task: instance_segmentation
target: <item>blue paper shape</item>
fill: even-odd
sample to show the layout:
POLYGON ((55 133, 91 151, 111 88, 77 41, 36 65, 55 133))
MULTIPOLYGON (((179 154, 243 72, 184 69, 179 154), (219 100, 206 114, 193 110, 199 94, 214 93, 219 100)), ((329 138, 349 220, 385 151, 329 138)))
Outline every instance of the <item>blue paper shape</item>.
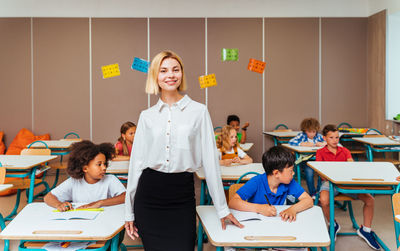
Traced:
POLYGON ((148 72, 148 67, 149 69, 150 62, 147 61, 143 59, 136 57, 135 57, 133 61, 133 63, 131 67, 132 69, 146 73, 148 72))

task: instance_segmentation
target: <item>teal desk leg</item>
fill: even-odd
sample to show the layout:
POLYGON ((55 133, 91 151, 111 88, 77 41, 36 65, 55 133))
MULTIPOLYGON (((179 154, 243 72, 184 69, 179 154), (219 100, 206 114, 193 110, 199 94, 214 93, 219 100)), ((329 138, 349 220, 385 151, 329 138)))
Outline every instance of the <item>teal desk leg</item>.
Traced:
MULTIPOLYGON (((5 221, 1 213, 0 214, 0 230, 4 230, 5 226, 5 221)), ((9 240, 4 240, 4 251, 9 251, 9 240)))
POLYGON ((199 219, 198 227, 197 240, 197 251, 202 251, 203 249, 203 228, 201 223, 199 219))
POLYGON ((274 136, 273 135, 274 146, 278 146, 278 141, 276 137, 274 136))
POLYGON ((109 250, 113 251, 117 251, 119 250, 118 243, 119 245, 118 241, 119 243, 119 237, 120 233, 119 233, 113 237, 111 241, 111 249, 109 250))
POLYGON ((371 146, 369 144, 365 144, 366 148, 366 150, 367 160, 371 162, 373 161, 373 154, 371 146))
POLYGON ((332 183, 330 181, 329 184, 329 205, 330 217, 329 221, 330 223, 329 230, 331 242, 330 249, 330 251, 334 251, 335 249, 335 244, 334 227, 334 223, 335 225, 334 218, 334 188, 332 183))
POLYGON ((395 214, 393 210, 393 201, 391 201, 392 203, 392 211, 394 222, 395 233, 396 245, 398 249, 400 247, 399 236, 399 224, 395 219, 395 214))
POLYGON ((201 185, 200 200, 200 205, 205 205, 205 195, 206 197, 205 190, 205 180, 203 180, 201 181, 201 185))
POLYGON ((30 185, 28 199, 28 203, 32 203, 33 199, 35 184, 35 175, 37 167, 33 167, 35 168, 32 168, 30 176, 30 185))
POLYGON ((216 247, 216 251, 224 251, 224 247, 216 247))

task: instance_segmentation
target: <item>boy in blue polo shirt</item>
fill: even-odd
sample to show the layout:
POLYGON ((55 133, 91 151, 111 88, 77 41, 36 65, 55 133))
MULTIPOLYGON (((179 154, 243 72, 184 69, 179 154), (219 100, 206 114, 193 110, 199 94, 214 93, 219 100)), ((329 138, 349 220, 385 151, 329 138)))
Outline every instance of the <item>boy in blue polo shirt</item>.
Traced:
POLYGON ((276 216, 277 212, 273 205, 282 205, 286 204, 287 196, 291 195, 300 201, 280 213, 282 220, 291 222, 296 220, 296 214, 313 206, 313 200, 293 178, 294 173, 293 169, 295 159, 294 155, 284 148, 280 146, 276 146, 271 148, 262 155, 262 162, 265 174, 255 176, 251 179, 242 187, 241 187, 229 202, 229 207, 235 210, 256 212, 266 216, 276 216), (270 205, 268 205, 265 194, 268 198, 270 205))

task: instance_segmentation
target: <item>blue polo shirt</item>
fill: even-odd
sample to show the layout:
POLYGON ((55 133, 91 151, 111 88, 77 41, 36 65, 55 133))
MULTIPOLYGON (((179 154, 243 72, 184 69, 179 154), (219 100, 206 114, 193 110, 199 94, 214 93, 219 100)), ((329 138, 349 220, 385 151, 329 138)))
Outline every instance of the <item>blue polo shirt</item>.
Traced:
POLYGON ((236 192, 240 196, 242 200, 246 200, 251 203, 263 204, 267 204, 267 202, 264 195, 268 195, 267 196, 269 200, 272 205, 284 205, 286 201, 287 196, 290 195, 294 196, 297 199, 302 195, 305 190, 293 179, 289 184, 279 184, 278 188, 276 193, 271 192, 268 183, 267 175, 265 173, 256 176, 251 179, 243 186, 236 192))

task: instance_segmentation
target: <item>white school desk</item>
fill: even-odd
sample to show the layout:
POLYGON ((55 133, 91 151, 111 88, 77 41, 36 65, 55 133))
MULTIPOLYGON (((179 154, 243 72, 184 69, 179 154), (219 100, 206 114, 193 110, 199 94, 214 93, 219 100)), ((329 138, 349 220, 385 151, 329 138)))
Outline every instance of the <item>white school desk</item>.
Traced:
MULTIPOLYGON (((70 148, 74 143, 79 142, 82 140, 80 139, 73 140, 67 139, 62 139, 60 140, 40 140, 40 142, 44 142, 48 147, 49 148, 53 150, 66 150, 70 148)), ((40 143, 36 143, 32 145, 31 144, 31 148, 44 148, 46 147, 42 144, 40 143)), ((29 146, 28 144, 27 147, 29 146)))
POLYGON ((32 155, 0 155, 0 162, 2 166, 6 168, 6 177, 19 177, 21 178, 26 177, 30 177, 30 185, 28 199, 28 203, 31 203, 33 200, 34 187, 35 179, 35 172, 38 166, 51 160, 57 158, 57 156, 52 156, 42 155, 38 156, 32 155), (12 175, 7 173, 7 172, 13 171, 12 175))
MULTIPOLYGON (((330 241, 324 218, 323 213, 320 207, 316 206, 297 214, 296 221, 290 223, 282 221, 280 217, 268 217, 269 219, 246 221, 241 222, 245 227, 241 229, 228 223, 226 230, 222 230, 222 228, 214 206, 197 206, 196 211, 202 225, 212 245, 217 246, 216 250, 223 250, 223 246, 246 247, 312 247, 315 251, 314 247, 325 247, 329 245, 330 241), (272 240, 245 240, 246 236, 255 236, 259 237, 272 238, 272 240), (290 240, 278 240, 276 236, 289 237, 295 237, 290 240)), ((278 211, 289 206, 276 206, 278 211)), ((202 238, 203 231, 201 232, 199 238, 202 238)))
POLYGON ((252 147, 254 144, 255 143, 245 143, 243 144, 239 144, 240 146, 243 150, 244 151, 249 151, 252 147))
MULTIPOLYGON (((6 191, 6 190, 10 189, 13 185, 11 184, 0 184, 0 192, 6 191)), ((0 211, 0 225, 1 229, 0 229, 1 231, 4 227, 5 229, 5 221, 0 211)), ((9 242, 10 241, 6 240, 4 242, 4 250, 7 251, 9 250, 9 242)))
MULTIPOLYGON (((358 194, 362 193, 381 194, 389 194, 391 195, 395 193, 395 188, 399 183, 396 179, 400 174, 399 172, 393 164, 389 162, 353 162, 309 161, 308 165, 312 168, 322 177, 328 180, 330 185, 330 227, 331 245, 330 250, 335 250, 334 233, 334 195, 333 191, 334 187, 341 193, 353 193, 358 194), (379 188, 387 185, 388 189, 381 189, 379 188), (338 185, 347 185, 344 187, 342 186, 338 187, 338 185)), ((382 242, 377 235, 377 240, 384 250, 389 250, 383 242, 382 242)), ((354 228, 358 229, 358 226, 353 218, 352 220, 354 228)), ((338 234, 352 235, 356 235, 356 233, 340 233, 338 234)), ((350 215, 352 215, 352 209, 350 206, 349 209, 350 215)))
POLYGON ((373 152, 400 152, 400 142, 391 139, 387 137, 368 137, 366 138, 351 138, 354 140, 363 143, 366 148, 367 159, 370 161, 373 161, 373 152))
POLYGON ((129 170, 129 165, 130 161, 128 160, 124 161, 110 161, 106 171, 106 173, 115 175, 122 183, 127 183, 127 178, 129 170))
POLYGON ((85 241, 112 240, 112 250, 118 251, 118 237, 119 233, 124 227, 124 205, 122 204, 108 207, 104 207, 104 211, 99 214, 94 220, 50 220, 49 214, 54 208, 48 206, 44 203, 31 203, 26 206, 6 227, 0 234, 0 239, 11 240, 32 240, 39 241, 37 240, 70 241, 85 241))
POLYGON ((6 190, 7 190, 13 186, 12 184, 0 184, 0 192, 2 192, 6 190))
MULTIPOLYGON (((308 155, 311 154, 315 154, 317 150, 321 149, 323 147, 319 147, 313 146, 314 147, 300 146, 293 146, 289 144, 282 144, 282 146, 294 152, 295 154, 295 159, 297 160, 300 156, 302 154, 308 155)), ((294 168, 295 168, 297 179, 297 181, 300 185, 301 183, 301 175, 300 164, 296 164, 294 168)))
POLYGON ((281 143, 286 143, 292 138, 296 137, 302 131, 285 131, 281 132, 267 131, 268 132, 263 132, 264 135, 271 136, 273 139, 275 147, 276 146, 281 143))

